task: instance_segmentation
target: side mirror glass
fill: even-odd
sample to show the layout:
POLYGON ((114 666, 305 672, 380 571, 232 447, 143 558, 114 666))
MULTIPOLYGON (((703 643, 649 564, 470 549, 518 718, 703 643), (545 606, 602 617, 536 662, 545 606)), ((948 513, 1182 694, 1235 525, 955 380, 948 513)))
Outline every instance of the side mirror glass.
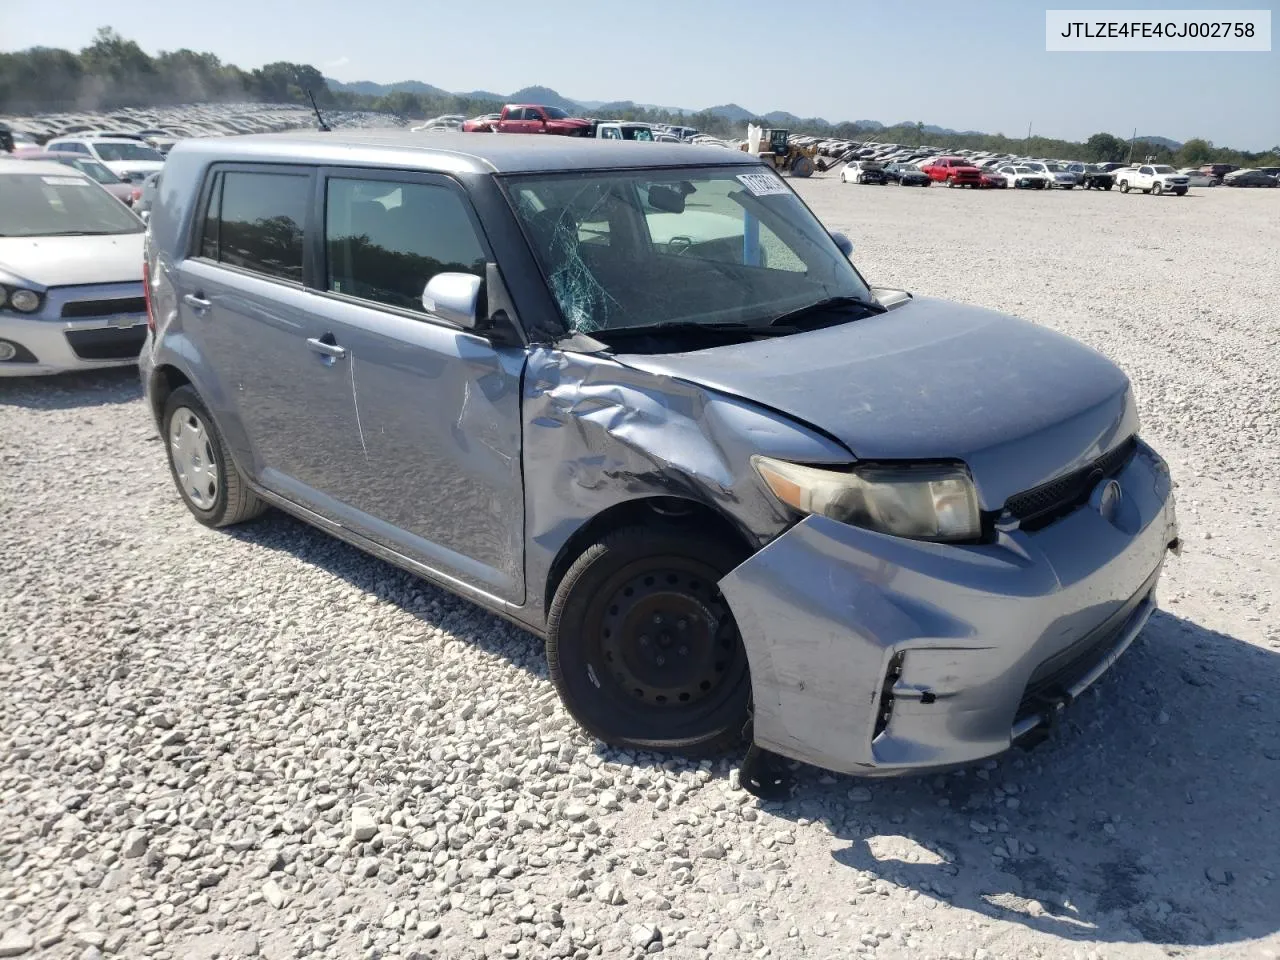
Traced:
POLYGON ((476 327, 479 296, 483 283, 481 278, 472 274, 447 272, 435 275, 427 282, 421 300, 423 306, 427 313, 461 328, 470 330, 476 327))
POLYGON ((851 256, 854 248, 852 241, 848 236, 840 232, 832 231, 831 236, 836 245, 846 257, 851 256))

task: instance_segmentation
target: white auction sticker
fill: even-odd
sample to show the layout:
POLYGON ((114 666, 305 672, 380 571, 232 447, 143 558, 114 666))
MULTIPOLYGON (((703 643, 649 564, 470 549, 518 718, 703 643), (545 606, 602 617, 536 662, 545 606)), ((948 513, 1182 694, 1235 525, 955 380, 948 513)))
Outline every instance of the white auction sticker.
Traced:
POLYGON ((45 184, 57 186, 74 186, 87 185, 89 181, 79 177, 42 176, 42 180, 45 184))
POLYGON ((737 175, 737 179, 741 182, 753 196, 765 196, 788 193, 788 189, 781 179, 776 174, 764 172, 737 175))
POLYGON ((1046 50, 1052 52, 1093 51, 1098 52, 1271 52, 1272 11, 1260 9, 1087 10, 1046 10, 1046 50))

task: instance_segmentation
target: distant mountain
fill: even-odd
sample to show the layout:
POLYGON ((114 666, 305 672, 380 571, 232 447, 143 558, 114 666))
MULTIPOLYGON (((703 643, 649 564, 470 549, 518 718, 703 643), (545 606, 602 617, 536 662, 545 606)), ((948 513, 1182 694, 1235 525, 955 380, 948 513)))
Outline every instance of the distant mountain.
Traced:
POLYGON ((403 92, 421 95, 440 96, 450 96, 449 92, 437 87, 418 81, 403 81, 390 84, 380 84, 369 81, 360 81, 349 83, 343 83, 326 77, 326 84, 331 90, 369 96, 384 96, 392 93, 403 92))
MULTIPOLYGON (((954 136, 983 136, 985 132, 969 130, 960 131, 931 124, 924 124, 922 128, 923 132, 928 134, 954 136)), ((906 128, 915 128, 917 121, 904 121, 890 126, 906 128)), ((884 125, 880 124, 875 129, 884 129, 884 125)))
POLYGON ((832 126, 826 119, 817 117, 804 118, 785 111, 774 111, 763 115, 762 119, 777 126, 792 127, 828 127, 832 126))
POLYGON ((628 110, 642 110, 661 111, 690 114, 697 112, 686 108, 674 107, 648 103, 638 103, 629 100, 619 101, 604 101, 577 99, 576 103, 587 110, 597 113, 602 112, 622 112, 628 110))
POLYGON ((861 129, 870 130, 876 130, 885 129, 886 125, 880 121, 872 120, 857 120, 853 121, 854 125, 861 129))
POLYGON ((756 119, 759 115, 736 104, 731 103, 708 108, 710 113, 735 122, 747 122, 756 119))
POLYGON ((480 90, 478 91, 461 92, 456 95, 464 98, 478 100, 488 100, 500 102, 504 102, 508 99, 504 95, 487 91, 480 90))
POLYGON ((1183 143, 1172 139, 1160 136, 1139 136, 1135 138, 1135 143, 1148 143, 1152 145, 1164 147, 1175 152, 1182 148, 1183 143))
POLYGON ((506 98, 506 102, 521 103, 531 103, 558 107, 572 114, 582 113, 582 105, 562 96, 552 89, 542 86, 529 86, 516 91, 506 98))

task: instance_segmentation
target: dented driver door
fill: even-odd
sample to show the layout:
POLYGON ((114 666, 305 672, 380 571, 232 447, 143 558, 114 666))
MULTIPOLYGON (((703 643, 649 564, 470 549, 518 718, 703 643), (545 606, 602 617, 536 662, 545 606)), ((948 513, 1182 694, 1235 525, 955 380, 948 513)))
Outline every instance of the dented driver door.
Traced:
POLYGON ((426 314, 420 298, 428 278, 440 272, 471 272, 482 276, 490 255, 463 190, 446 177, 397 173, 328 171, 324 177, 325 291, 318 299, 334 342, 344 349, 349 362, 360 446, 360 479, 343 522, 452 582, 514 605, 524 601, 523 548, 524 515, 521 464, 520 383, 526 356, 524 348, 496 346, 483 336, 453 327, 426 314))

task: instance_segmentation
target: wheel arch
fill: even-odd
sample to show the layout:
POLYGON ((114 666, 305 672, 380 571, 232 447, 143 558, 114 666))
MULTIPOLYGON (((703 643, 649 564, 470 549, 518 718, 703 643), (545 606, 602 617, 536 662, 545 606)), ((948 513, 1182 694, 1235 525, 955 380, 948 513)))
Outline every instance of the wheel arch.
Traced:
POLYGON ((151 373, 151 380, 148 395, 156 423, 160 424, 166 402, 171 394, 181 386, 188 385, 194 386, 192 379, 176 366, 167 363, 156 366, 151 373))
POLYGON ((562 544, 549 568, 544 587, 542 608, 544 615, 549 612, 552 601, 565 575, 578 557, 593 544, 615 530, 639 523, 664 522, 688 527, 691 535, 711 535, 728 541, 741 548, 745 558, 756 551, 758 545, 738 523, 726 514, 702 501, 681 496, 663 495, 649 495, 617 503, 586 520, 562 544))

